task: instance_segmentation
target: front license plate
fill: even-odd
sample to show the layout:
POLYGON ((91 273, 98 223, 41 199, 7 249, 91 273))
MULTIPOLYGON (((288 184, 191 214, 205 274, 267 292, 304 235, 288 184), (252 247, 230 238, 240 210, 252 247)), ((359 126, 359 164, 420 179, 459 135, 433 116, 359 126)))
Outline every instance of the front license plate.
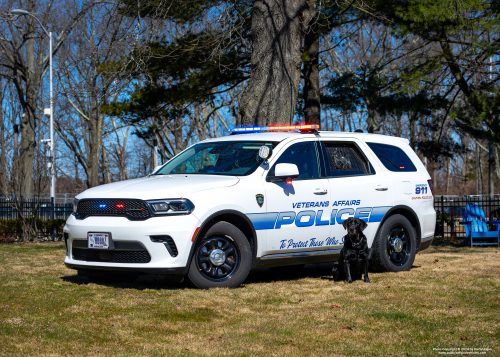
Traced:
POLYGON ((109 238, 110 234, 108 233, 88 233, 88 248, 99 249, 109 249, 109 244, 110 240, 109 238))

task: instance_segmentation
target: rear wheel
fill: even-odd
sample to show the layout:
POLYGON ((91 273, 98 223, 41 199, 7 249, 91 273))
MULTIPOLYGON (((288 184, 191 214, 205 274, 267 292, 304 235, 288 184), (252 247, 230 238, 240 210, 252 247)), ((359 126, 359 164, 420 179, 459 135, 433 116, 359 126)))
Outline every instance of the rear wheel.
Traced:
POLYGON ((406 217, 399 215, 393 215, 387 219, 379 230, 378 234, 375 238, 372 248, 372 258, 369 265, 376 271, 385 271, 396 272, 409 270, 413 264, 416 253, 416 237, 412 226, 406 217))
POLYGON ((187 277, 190 283, 197 288, 206 289, 217 287, 222 287, 233 288, 239 286, 247 277, 252 265, 252 251, 248 240, 241 230, 229 223, 225 222, 218 222, 211 227, 201 241, 197 245, 194 252, 187 277))

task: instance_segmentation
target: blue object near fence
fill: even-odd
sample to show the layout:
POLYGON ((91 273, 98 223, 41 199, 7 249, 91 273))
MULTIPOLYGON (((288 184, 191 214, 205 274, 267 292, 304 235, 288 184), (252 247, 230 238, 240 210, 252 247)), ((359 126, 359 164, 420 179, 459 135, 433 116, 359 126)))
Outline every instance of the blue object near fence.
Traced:
POLYGON ((495 245, 500 246, 500 221, 486 221, 485 214, 482 208, 475 204, 467 204, 463 211, 463 221, 459 223, 465 225, 466 235, 466 239, 470 239, 470 243, 471 247, 475 245, 495 245), (495 225, 496 229, 492 231, 488 231, 488 224, 495 225), (493 242, 487 242, 493 238, 493 242), (477 242, 473 242, 475 238, 477 242))

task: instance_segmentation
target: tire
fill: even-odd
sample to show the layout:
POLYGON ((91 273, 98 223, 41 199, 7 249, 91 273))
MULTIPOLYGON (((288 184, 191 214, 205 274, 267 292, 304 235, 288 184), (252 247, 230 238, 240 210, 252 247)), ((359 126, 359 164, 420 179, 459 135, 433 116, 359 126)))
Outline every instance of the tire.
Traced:
POLYGON ((218 288, 234 288, 239 286, 247 277, 252 266, 253 257, 251 247, 247 238, 239 228, 227 222, 218 222, 209 229, 201 241, 197 244, 192 257, 189 270, 187 277, 189 281, 194 287, 202 289, 218 288))
POLYGON ((406 217, 396 214, 388 218, 381 226, 372 246, 372 258, 370 261, 370 266, 373 270, 378 271, 397 272, 410 270, 413 264, 417 250, 417 246, 415 234, 413 227, 406 217))

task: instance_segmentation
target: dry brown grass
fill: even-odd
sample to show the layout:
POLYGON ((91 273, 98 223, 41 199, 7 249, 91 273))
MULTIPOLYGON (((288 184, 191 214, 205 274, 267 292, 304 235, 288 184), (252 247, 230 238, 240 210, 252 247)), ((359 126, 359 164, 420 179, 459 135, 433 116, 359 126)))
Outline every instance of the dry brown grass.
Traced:
POLYGON ((330 281, 330 265, 307 266, 300 274, 277 273, 270 270, 254 271, 242 288, 204 291, 191 289, 182 284, 169 283, 158 277, 143 277, 133 284, 93 284, 63 266, 64 249, 59 243, 0 245, 0 355, 31 355, 66 356, 70 355, 225 356, 438 356, 437 348, 483 348, 487 356, 500 355, 500 256, 498 248, 473 248, 432 247, 418 255, 412 270, 404 273, 372 273, 370 285, 359 281, 350 284, 330 281))

